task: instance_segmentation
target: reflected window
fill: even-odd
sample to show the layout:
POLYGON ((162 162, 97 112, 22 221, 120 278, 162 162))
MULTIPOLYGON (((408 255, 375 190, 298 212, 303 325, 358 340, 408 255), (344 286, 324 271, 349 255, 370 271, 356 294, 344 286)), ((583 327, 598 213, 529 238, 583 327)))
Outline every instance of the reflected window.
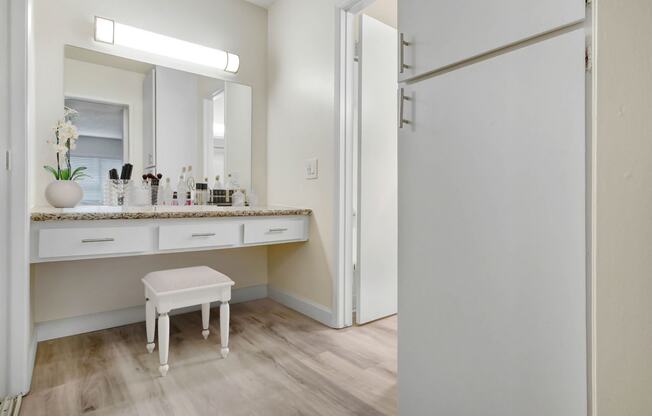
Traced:
POLYGON ((77 127, 80 136, 75 149, 71 150, 71 164, 73 168, 80 166, 87 166, 86 174, 90 176, 78 182, 85 193, 81 204, 92 205, 101 205, 103 200, 103 185, 110 169, 116 168, 119 172, 124 162, 124 153, 128 120, 128 106, 72 98, 65 98, 65 106, 77 110, 78 114, 73 122, 77 127))

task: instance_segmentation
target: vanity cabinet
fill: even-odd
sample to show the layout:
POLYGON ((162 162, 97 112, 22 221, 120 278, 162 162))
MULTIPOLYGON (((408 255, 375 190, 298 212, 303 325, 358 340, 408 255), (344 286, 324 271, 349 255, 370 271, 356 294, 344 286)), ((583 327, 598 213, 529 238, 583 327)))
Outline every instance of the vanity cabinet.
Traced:
POLYGON ((585 16, 585 0, 489 0, 403 0, 398 3, 398 31, 408 45, 400 45, 399 56, 407 66, 399 71, 399 80, 404 81, 515 43, 583 20, 585 16))
POLYGON ((308 241, 310 210, 273 210, 280 215, 253 215, 251 210, 243 210, 242 216, 197 217, 196 212, 191 212, 189 217, 173 218, 141 218, 137 215, 130 214, 133 219, 79 219, 33 220, 31 228, 31 263, 140 255, 231 248, 282 243, 308 241))

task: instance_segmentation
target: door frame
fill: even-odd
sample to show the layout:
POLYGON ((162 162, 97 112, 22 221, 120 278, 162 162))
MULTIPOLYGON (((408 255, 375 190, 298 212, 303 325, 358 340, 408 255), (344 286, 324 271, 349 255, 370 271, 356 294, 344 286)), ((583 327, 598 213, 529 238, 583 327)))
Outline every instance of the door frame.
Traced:
POLYGON ((8 193, 11 197, 8 202, 9 232, 11 242, 8 252, 9 289, 8 294, 8 337, 7 393, 11 395, 25 394, 29 391, 36 350, 36 338, 33 330, 30 300, 29 223, 30 142, 34 139, 31 124, 33 119, 34 89, 30 71, 33 50, 31 26, 32 0, 8 0, 9 12, 9 78, 10 82, 9 97, 11 105, 9 111, 9 138, 10 162, 8 193))

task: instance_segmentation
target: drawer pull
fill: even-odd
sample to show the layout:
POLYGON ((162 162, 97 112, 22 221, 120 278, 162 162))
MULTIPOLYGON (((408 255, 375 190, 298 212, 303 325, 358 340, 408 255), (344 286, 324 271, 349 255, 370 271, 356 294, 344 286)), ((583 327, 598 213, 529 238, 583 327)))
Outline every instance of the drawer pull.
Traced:
POLYGON ((81 242, 84 243, 93 243, 108 242, 112 242, 116 240, 113 238, 96 238, 94 239, 82 239, 81 242))
POLYGON ((274 233, 283 232, 288 230, 288 228, 269 228, 268 232, 270 233, 274 233))
POLYGON ((193 238, 198 237, 211 237, 216 235, 216 233, 193 233, 192 236, 193 238))

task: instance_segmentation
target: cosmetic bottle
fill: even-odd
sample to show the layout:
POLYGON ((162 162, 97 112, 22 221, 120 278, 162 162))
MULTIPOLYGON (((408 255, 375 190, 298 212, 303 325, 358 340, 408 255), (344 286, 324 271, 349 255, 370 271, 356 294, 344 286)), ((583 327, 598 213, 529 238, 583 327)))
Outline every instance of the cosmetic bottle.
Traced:
POLYGON ((195 189, 195 186, 196 182, 192 172, 192 165, 189 165, 187 169, 187 176, 186 181, 187 189, 191 191, 195 189))
POLYGON ((172 194, 171 206, 177 206, 179 205, 178 200, 178 195, 176 191, 172 194))
MULTIPOLYGON (((188 190, 185 179, 183 174, 179 177, 179 181, 177 185, 176 191, 178 198, 179 205, 185 205, 185 200, 188 190)), ((185 172, 185 167, 184 170, 185 172)))
POLYGON ((169 177, 167 177, 163 185, 159 190, 159 205, 171 205, 172 199, 172 195, 173 191, 171 186, 171 182, 169 177))
POLYGON ((218 174, 215 178, 215 181, 212 188, 214 190, 218 190, 223 189, 223 185, 221 181, 220 182, 220 177, 218 174))
POLYGON ((239 207, 244 207, 245 205, 245 195, 240 189, 236 189, 232 195, 232 206, 239 207))

